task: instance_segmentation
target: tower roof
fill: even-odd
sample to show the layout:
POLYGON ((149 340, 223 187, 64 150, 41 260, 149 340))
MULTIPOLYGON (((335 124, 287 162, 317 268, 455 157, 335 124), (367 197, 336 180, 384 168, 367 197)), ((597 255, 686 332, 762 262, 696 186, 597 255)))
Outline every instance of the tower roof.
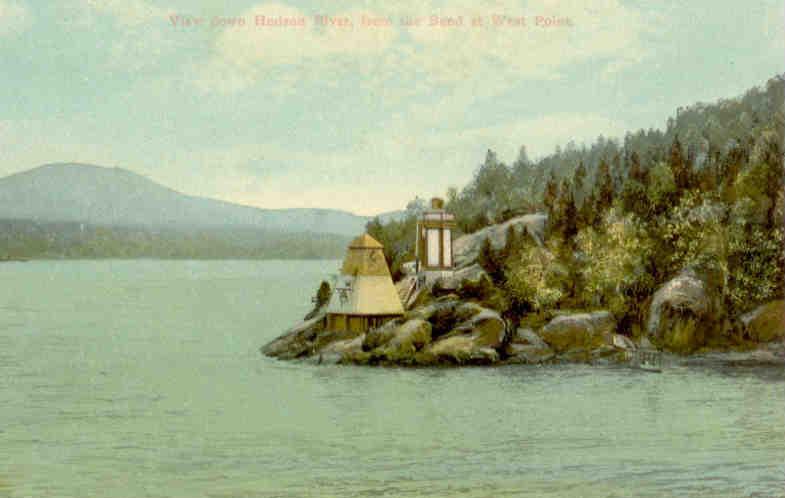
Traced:
POLYGON ((365 233, 352 240, 348 247, 351 249, 382 249, 383 245, 375 239, 366 233, 365 233))
POLYGON ((345 275, 364 275, 369 276, 373 275, 390 277, 390 273, 382 250, 383 246, 371 236, 366 233, 354 239, 349 245, 342 267, 341 273, 345 275))
POLYGON ((328 307, 328 313, 358 315, 399 315, 403 313, 402 304, 391 278, 388 266, 384 256, 382 244, 366 233, 354 239, 349 245, 338 280, 328 307))

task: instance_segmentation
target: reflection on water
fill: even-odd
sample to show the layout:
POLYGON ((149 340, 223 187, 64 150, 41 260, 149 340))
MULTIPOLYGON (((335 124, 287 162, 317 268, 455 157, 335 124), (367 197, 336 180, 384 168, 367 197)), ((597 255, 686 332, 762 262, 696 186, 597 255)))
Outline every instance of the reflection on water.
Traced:
POLYGON ((785 375, 780 367, 678 367, 656 375, 624 368, 575 366, 444 369, 382 369, 309 365, 273 361, 260 355, 257 348, 307 311, 310 296, 322 277, 336 270, 338 262, 34 262, 1 266, 0 314, 0 497, 134 497, 138 496, 211 497, 338 496, 726 497, 785 496, 785 375))

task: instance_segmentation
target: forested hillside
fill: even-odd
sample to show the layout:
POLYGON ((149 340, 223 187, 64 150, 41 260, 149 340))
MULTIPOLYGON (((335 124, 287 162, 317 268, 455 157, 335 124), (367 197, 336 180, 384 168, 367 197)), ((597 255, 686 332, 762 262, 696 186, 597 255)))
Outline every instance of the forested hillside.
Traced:
MULTIPOLYGON (((511 236, 506 247, 496 252, 487 244, 480 260, 493 280, 495 300, 507 315, 517 318, 529 312, 557 308, 609 308, 626 328, 633 331, 642 323, 644 305, 659 285, 686 268, 697 270, 717 287, 727 313, 736 314, 783 294, 784 259, 783 154, 785 76, 780 75, 740 97, 678 109, 662 130, 650 129, 627 133, 622 140, 600 137, 588 147, 571 142, 538 160, 529 160, 524 146, 513 164, 505 164, 490 150, 470 183, 461 189, 449 189, 447 209, 457 217, 460 229, 466 234, 521 214, 542 211, 549 213, 549 235, 543 248, 522 237, 511 236)), ((389 245, 388 258, 393 263, 410 255, 414 234, 402 229, 404 223, 371 224, 375 235, 389 245)))

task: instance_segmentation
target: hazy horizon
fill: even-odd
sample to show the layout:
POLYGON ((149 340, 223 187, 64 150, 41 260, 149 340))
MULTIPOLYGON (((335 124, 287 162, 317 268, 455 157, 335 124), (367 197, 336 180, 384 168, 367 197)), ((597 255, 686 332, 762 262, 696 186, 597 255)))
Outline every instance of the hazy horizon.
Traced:
POLYGON ((448 187, 465 185, 490 148, 505 162, 513 162, 522 144, 535 159, 570 141, 589 143, 598 136, 616 137, 641 128, 661 128, 678 107, 737 96, 783 71, 781 56, 785 48, 784 3, 770 0, 752 6, 731 2, 680 2, 653 7, 642 1, 611 0, 589 7, 578 1, 530 1, 456 2, 447 7, 438 2, 343 2, 328 12, 318 4, 232 0, 216 6, 206 2, 127 0, 63 0, 42 8, 29 0, 0 0, 0 70, 7 80, 0 93, 0 177, 46 164, 74 162, 126 169, 183 193, 263 208, 327 208, 367 215, 402 209, 413 196, 443 195, 448 187), (303 25, 273 26, 257 21, 262 14, 269 21, 303 19, 303 25), (554 20, 554 25, 540 25, 537 16, 554 20), (471 26, 476 17, 484 19, 484 26, 471 26), (434 13, 440 15, 438 27, 431 24, 434 13))

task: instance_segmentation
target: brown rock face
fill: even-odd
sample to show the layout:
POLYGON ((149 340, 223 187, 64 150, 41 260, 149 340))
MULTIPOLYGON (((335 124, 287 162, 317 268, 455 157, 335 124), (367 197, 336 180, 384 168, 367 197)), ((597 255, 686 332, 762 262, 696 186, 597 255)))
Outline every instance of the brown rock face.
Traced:
POLYGON ((607 338, 614 332, 616 325, 615 321, 610 313, 606 311, 590 313, 581 313, 556 317, 543 327, 539 335, 552 349, 558 353, 581 350, 591 350, 599 347, 607 343, 607 338))

